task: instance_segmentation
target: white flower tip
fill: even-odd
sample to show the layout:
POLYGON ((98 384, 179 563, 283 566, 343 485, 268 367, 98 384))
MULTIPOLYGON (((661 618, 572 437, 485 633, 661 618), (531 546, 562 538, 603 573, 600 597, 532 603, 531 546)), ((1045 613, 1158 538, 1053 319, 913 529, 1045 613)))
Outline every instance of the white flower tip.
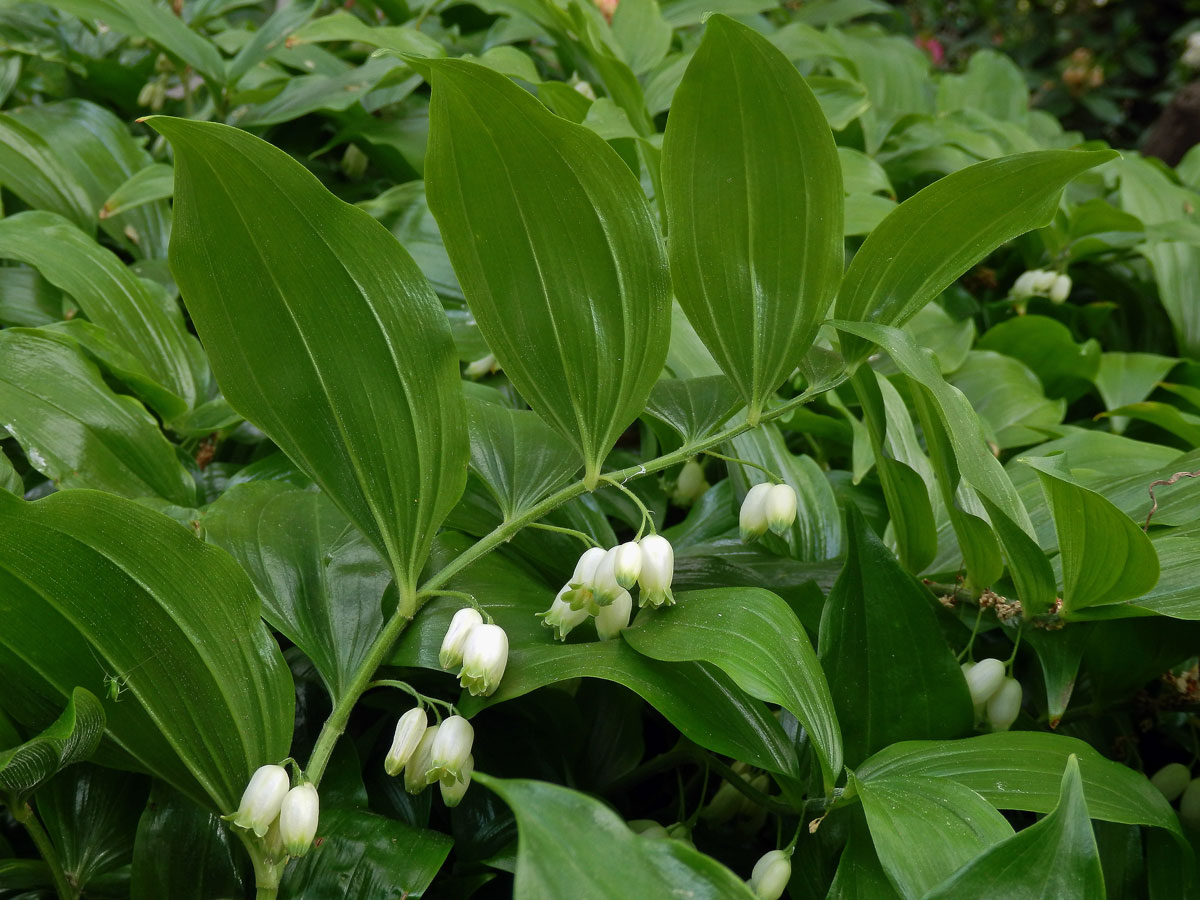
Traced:
POLYGON ((465 607, 455 613, 444 637, 439 652, 439 663, 443 669, 452 669, 461 665, 465 643, 471 632, 483 622, 482 614, 472 607, 465 607))
POLYGON ((638 543, 628 542, 617 546, 613 550, 613 574, 618 585, 623 589, 627 590, 635 585, 641 573, 643 564, 643 557, 641 548, 638 543))
POLYGON ((760 483, 752 486, 744 497, 739 514, 739 528, 742 542, 749 543, 764 535, 768 527, 766 515, 766 498, 772 487, 770 483, 760 483))
POLYGON ((279 816, 279 829, 284 847, 290 856, 301 857, 308 851, 316 834, 319 817, 319 800, 317 789, 310 783, 304 783, 291 789, 284 798, 279 816))
POLYGON ((624 629, 628 627, 632 610, 632 597, 628 591, 623 590, 612 603, 600 609, 596 616, 596 629, 601 642, 617 638, 624 629))
POLYGON ((796 518, 798 503, 797 493, 790 485, 778 484, 771 487, 769 491, 765 496, 764 511, 768 527, 777 535, 783 535, 790 529, 796 518))
POLYGON ((384 760, 385 771, 391 776, 397 776, 412 757, 428 726, 428 716, 422 708, 417 707, 405 713, 397 723, 392 744, 384 760))
POLYGON ((509 644, 506 633, 500 626, 492 624, 478 625, 471 633, 463 649, 462 666, 459 675, 460 684, 474 696, 490 696, 499 685, 507 665, 509 644))

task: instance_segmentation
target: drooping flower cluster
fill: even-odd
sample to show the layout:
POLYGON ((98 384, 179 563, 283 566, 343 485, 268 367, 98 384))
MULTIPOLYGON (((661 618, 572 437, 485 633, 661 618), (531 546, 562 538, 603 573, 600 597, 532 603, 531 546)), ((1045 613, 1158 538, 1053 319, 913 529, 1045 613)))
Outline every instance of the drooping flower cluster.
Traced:
POLYGON ((674 552, 669 541, 657 534, 644 537, 639 541, 624 543, 610 549, 591 548, 581 555, 571 578, 557 594, 549 609, 542 614, 543 624, 554 629, 557 640, 565 640, 568 634, 593 615, 600 640, 613 640, 629 625, 633 604, 630 588, 639 585, 639 606, 658 607, 675 603, 671 587, 674 569, 674 552))
POLYGON ((426 786, 438 782, 444 803, 450 808, 459 804, 468 787, 474 770, 473 747, 474 731, 469 721, 458 715, 449 716, 439 724, 429 726, 426 712, 419 707, 406 712, 397 723, 392 744, 384 760, 385 772, 394 777, 404 773, 405 790, 413 794, 420 793, 426 786))
POLYGON ((1013 298, 1019 301, 1035 296, 1047 297, 1052 303, 1060 304, 1066 301, 1072 289, 1072 279, 1067 275, 1048 270, 1027 270, 1016 279, 1010 293, 1013 298))
POLYGON ((986 721, 993 731, 1007 731, 1015 721, 1020 711, 1023 695, 1020 683, 1014 679, 1005 675, 1005 665, 1001 660, 989 658, 975 663, 964 663, 962 669, 975 709, 976 721, 986 721))
POLYGON ((260 767, 252 776, 243 794, 237 812, 227 817, 236 826, 253 832, 258 837, 264 839, 271 861, 280 862, 291 856, 296 857, 303 856, 311 846, 316 834, 319 818, 319 798, 316 787, 302 778, 293 788, 284 766, 271 764, 260 767))
POLYGON ((490 696, 499 685, 507 665, 509 647, 507 635, 500 626, 484 622, 479 610, 467 606, 455 614, 443 639, 439 653, 439 664, 447 671, 458 667, 460 684, 474 696, 490 696))
POLYGON ((796 519, 798 502, 795 490, 789 485, 764 482, 753 485, 746 494, 741 505, 739 517, 739 526, 742 542, 749 543, 763 536, 768 530, 781 536, 789 530, 796 519))

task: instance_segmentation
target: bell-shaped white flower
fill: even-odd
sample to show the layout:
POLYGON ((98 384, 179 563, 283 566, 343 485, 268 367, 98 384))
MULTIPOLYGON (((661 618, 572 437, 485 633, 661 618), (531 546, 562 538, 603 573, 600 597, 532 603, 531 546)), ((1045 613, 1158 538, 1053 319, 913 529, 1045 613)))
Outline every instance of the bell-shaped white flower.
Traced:
POLYGON ((459 609, 454 615, 443 639, 439 653, 439 663, 443 669, 452 669, 462 664, 464 646, 470 633, 482 623, 483 619, 479 611, 471 607, 459 609))
POLYGON ((284 798, 279 816, 280 835, 286 850, 292 857, 299 857, 308 852, 317 831, 319 815, 319 799, 316 787, 310 783, 306 782, 291 789, 284 798))
POLYGON ((989 723, 993 731, 1007 731, 1015 721, 1020 711, 1023 695, 1022 688, 1019 682, 1011 678, 1005 678, 1001 685, 987 701, 986 714, 989 723))
POLYGON ((790 485, 782 484, 772 485, 765 497, 764 510, 769 530, 778 535, 783 535, 790 529, 796 518, 798 502, 796 492, 790 485))
POLYGON ((607 551, 599 547, 593 547, 581 554, 569 583, 570 591, 560 595, 565 603, 569 604, 574 611, 582 609, 589 613, 592 608, 595 576, 600 563, 605 558, 607 551))
POLYGON ((575 610, 565 598, 573 590, 569 584, 563 587, 556 596, 551 606, 546 612, 538 614, 542 619, 542 624, 553 629, 555 638, 560 641, 564 641, 570 632, 588 618, 589 612, 585 605, 575 610))
POLYGON ((404 770, 404 780, 405 790, 411 794, 419 794, 430 782, 426 775, 432 764, 432 748, 441 726, 436 724, 426 729, 404 770))
POLYGON ((971 696, 972 702, 977 705, 986 703, 1000 688, 1004 681, 1005 673, 1005 666, 1001 660, 989 658, 980 661, 964 673, 971 696))
POLYGON ((748 884, 755 896, 764 900, 780 900, 791 878, 791 864, 789 854, 782 850, 773 850, 764 854, 755 864, 748 884))
POLYGON ((620 595, 610 604, 601 608, 596 615, 595 623, 598 636, 603 641, 611 640, 617 638, 624 629, 628 627, 632 611, 632 597, 628 591, 622 590, 620 595))
POLYGON ((639 579, 640 591, 639 606, 650 606, 655 608, 675 603, 671 587, 673 578, 674 560, 673 548, 669 540, 656 534, 641 538, 640 545, 642 553, 642 570, 639 579))
POLYGON ((1182 763, 1174 762, 1160 768, 1150 779, 1151 783, 1160 791, 1168 802, 1172 802, 1184 792, 1191 780, 1191 773, 1188 767, 1182 763))
POLYGON ((385 771, 391 776, 398 775, 413 755, 428 726, 428 718, 424 709, 417 707, 405 713, 397 723, 392 744, 384 760, 385 771))
POLYGON ((1048 291, 1048 296, 1051 302, 1056 304, 1060 304, 1066 301, 1071 293, 1072 285, 1072 280, 1067 274, 1060 274, 1056 276, 1053 284, 1048 291))
POLYGON ((766 514, 766 499, 773 485, 764 482, 752 486, 744 497, 740 510, 739 517, 740 536, 743 542, 748 543, 752 542, 766 533, 768 526, 766 514))
POLYGON ((643 564, 642 552, 639 544, 635 542, 627 542, 613 548, 613 572, 615 579, 622 589, 628 590, 636 584, 641 572, 643 564))
POLYGON ((463 661, 459 676, 460 684, 474 696, 490 696, 499 685, 507 665, 509 645, 506 633, 501 627, 493 624, 482 624, 472 630, 463 649, 463 661))
POLYGON ((616 568, 619 547, 614 547, 605 552, 605 556, 599 562, 592 582, 593 596, 593 607, 603 607, 613 602, 624 588, 617 579, 616 568))
POLYGON ((447 807, 452 808, 460 803, 468 788, 474 769, 474 757, 470 754, 461 769, 458 778, 448 781, 444 780, 440 781, 440 790, 443 801, 447 807))
POLYGON ((232 820, 236 826, 253 831, 260 838, 266 835, 269 828, 279 814, 284 798, 290 789, 290 780, 286 770, 280 765, 263 765, 253 774, 244 792, 237 812, 233 815, 232 820))
POLYGON ((447 781, 458 780, 473 747, 474 731, 470 722, 461 716, 453 715, 443 720, 431 748, 431 755, 429 767, 425 772, 429 784, 436 780, 447 781))

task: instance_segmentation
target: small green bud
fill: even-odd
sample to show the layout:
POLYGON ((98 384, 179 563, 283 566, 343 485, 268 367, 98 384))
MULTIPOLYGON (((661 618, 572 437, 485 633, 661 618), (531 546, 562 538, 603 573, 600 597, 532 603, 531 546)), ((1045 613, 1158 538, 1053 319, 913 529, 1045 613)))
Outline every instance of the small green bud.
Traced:
POLYGON ((1191 780, 1191 774, 1189 768, 1184 764, 1176 762, 1167 765, 1158 770, 1150 779, 1151 783, 1160 791, 1168 802, 1172 802, 1181 796, 1191 780))
POLYGON ((764 900, 780 900, 791 878, 791 866, 789 854, 782 850, 772 850, 763 855, 755 864, 748 884, 755 896, 764 900))

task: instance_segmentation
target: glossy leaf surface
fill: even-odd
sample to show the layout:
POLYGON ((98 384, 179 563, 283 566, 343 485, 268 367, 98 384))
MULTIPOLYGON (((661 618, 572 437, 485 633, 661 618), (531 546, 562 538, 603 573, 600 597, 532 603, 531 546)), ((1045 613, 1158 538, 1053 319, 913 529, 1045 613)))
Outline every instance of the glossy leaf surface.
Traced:
POLYGON ((92 693, 81 687, 72 689, 63 713, 38 734, 18 746, 0 751, 0 790, 17 797, 29 794, 63 768, 86 759, 94 753, 104 733, 105 716, 102 704, 92 693))

